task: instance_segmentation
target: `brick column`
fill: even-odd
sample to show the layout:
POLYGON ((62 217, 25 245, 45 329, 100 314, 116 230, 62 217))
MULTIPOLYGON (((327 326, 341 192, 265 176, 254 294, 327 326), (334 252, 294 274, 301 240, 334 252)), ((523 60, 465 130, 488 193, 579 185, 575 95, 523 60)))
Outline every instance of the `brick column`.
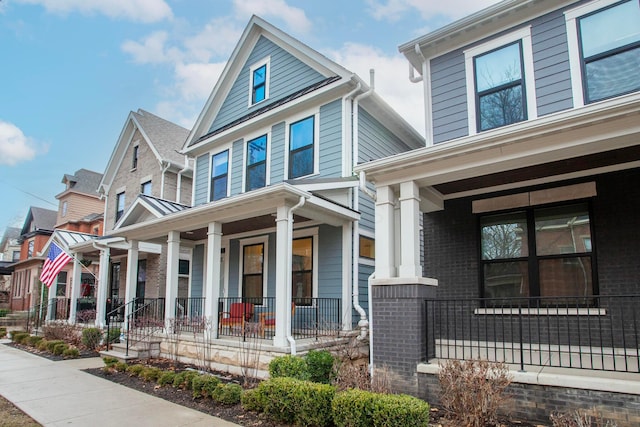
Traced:
POLYGON ((418 383, 417 364, 426 360, 427 356, 427 326, 423 299, 435 297, 437 280, 426 278, 414 278, 408 279, 394 278, 392 279, 374 279, 372 283, 372 305, 371 309, 373 361, 374 367, 381 368, 385 367, 391 371, 392 377, 392 387, 396 390, 419 396, 418 383))

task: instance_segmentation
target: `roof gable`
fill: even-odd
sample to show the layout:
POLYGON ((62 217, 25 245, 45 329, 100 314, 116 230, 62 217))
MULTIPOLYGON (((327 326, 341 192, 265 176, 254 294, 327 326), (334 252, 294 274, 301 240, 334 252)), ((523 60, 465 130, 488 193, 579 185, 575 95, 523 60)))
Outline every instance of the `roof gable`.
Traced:
POLYGON ((72 191, 97 197, 98 195, 98 188, 103 176, 102 174, 85 169, 81 169, 72 174, 65 174, 61 182, 66 185, 65 191, 57 196, 58 197, 68 191, 72 191))
POLYGON ((55 211, 37 207, 30 207, 30 208, 21 231, 21 235, 25 235, 33 231, 38 231, 40 230, 50 232, 54 230, 57 217, 57 211, 55 211))
POLYGON ((161 218, 169 214, 185 210, 189 208, 188 206, 173 202, 154 197, 148 195, 140 194, 125 213, 115 226, 114 230, 123 227, 147 221, 147 220, 161 218))

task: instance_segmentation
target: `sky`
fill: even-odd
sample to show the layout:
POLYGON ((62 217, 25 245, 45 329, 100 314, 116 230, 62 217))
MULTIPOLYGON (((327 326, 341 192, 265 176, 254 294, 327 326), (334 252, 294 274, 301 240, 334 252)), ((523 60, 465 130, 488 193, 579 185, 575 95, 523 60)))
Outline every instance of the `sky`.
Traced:
POLYGON ((3 190, 0 211, 0 234, 7 225, 21 227, 30 206, 58 210, 56 195, 64 191, 63 176, 83 168, 103 173, 130 111, 141 108, 189 129, 193 126, 252 14, 257 15, 368 81, 370 68, 375 69, 375 90, 419 132, 424 134, 422 86, 409 81, 408 62, 398 52, 398 46, 492 4, 498 0, 199 0, 0 0, 0 185, 3 190))

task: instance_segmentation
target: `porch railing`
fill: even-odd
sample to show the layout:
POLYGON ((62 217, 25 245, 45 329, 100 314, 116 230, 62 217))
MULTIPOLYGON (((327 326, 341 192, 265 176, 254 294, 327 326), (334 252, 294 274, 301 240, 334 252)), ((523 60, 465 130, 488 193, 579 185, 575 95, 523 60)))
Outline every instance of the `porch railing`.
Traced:
POLYGON ((78 299, 76 305, 76 321, 80 323, 84 323, 86 324, 95 321, 96 315, 96 299, 92 297, 84 297, 78 299))
POLYGON ((156 332, 165 329, 165 318, 164 314, 165 308, 165 298, 150 299, 146 298, 137 298, 132 301, 133 311, 127 315, 126 348, 126 354, 128 357, 129 348, 153 335, 156 332))
POLYGON ((111 298, 107 300, 105 320, 107 328, 107 349, 110 349, 111 344, 119 340, 120 332, 123 332, 125 314, 126 312, 126 304, 124 299, 118 298, 111 298))
POLYGON ((205 298, 203 297, 193 297, 191 298, 176 298, 175 311, 174 319, 172 319, 172 328, 174 333, 187 332, 199 333, 203 332, 206 327, 206 319, 204 310, 205 298))
POLYGON ((53 320, 69 320, 71 299, 69 298, 55 298, 51 300, 51 307, 49 308, 53 310, 53 320))
POLYGON ((487 299, 425 299, 425 317, 427 324, 426 351, 427 359, 475 359, 480 358, 517 365, 524 371, 526 365, 628 372, 640 372, 639 359, 640 331, 640 295, 622 295, 616 296, 513 298, 487 299))
MULTIPOLYGON (((219 336, 238 336, 244 339, 253 337, 267 339, 273 338, 275 331, 275 297, 251 298, 232 298, 219 298, 219 336)), ((342 327, 341 310, 341 300, 337 298, 294 298, 291 307, 292 313, 291 334, 295 339, 310 338, 318 339, 325 336, 333 336, 338 334, 342 327)))

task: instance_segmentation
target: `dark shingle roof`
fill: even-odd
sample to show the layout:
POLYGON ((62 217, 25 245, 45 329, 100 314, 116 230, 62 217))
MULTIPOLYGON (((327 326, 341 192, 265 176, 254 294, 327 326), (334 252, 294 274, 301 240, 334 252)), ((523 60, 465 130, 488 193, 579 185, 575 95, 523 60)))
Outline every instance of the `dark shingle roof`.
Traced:
POLYGON ((136 112, 132 113, 158 152, 162 158, 178 164, 184 164, 184 155, 178 153, 176 150, 180 150, 184 144, 189 134, 189 130, 157 116, 144 110, 140 109, 136 112))
POLYGON ((69 183, 69 189, 82 193, 94 196, 98 196, 97 190, 103 176, 103 174, 84 169, 80 169, 73 174, 74 175, 65 174, 62 181, 64 183, 69 183))

